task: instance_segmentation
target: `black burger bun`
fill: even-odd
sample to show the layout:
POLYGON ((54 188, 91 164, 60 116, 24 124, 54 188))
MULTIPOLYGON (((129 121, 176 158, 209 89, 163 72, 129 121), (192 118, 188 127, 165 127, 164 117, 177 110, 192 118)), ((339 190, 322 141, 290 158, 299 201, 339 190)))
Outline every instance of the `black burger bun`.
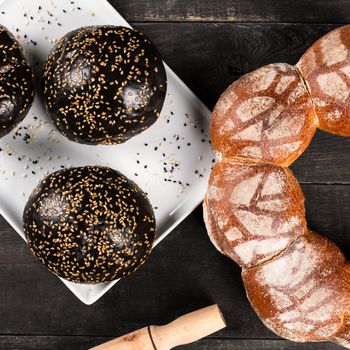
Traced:
POLYGON ((0 52, 0 137, 3 137, 16 127, 25 117, 33 103, 35 92, 33 78, 33 72, 24 55, 23 50, 18 42, 12 34, 4 27, 0 25, 0 43, 1 47, 0 52))
POLYGON ((111 281, 125 276, 133 272, 144 263, 151 250, 155 237, 156 224, 153 210, 145 193, 133 182, 117 171, 107 167, 93 166, 86 166, 60 170, 51 174, 42 181, 33 192, 25 208, 23 218, 24 231, 29 245, 37 259, 56 275, 73 282, 92 284, 111 281))
POLYGON ((166 73, 162 60, 154 46, 146 36, 138 31, 130 28, 117 26, 104 25, 83 27, 70 32, 58 41, 47 58, 43 72, 43 95, 47 110, 58 130, 69 139, 76 142, 86 144, 117 144, 122 143, 145 130, 155 123, 159 116, 163 106, 167 88, 166 73))

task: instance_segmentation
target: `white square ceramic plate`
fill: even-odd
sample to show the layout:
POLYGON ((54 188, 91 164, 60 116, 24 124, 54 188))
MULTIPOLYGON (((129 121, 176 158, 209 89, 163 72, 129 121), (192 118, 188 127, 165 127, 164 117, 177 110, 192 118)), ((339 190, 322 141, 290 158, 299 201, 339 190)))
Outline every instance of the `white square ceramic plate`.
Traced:
MULTIPOLYGON (((24 121, 10 134, 0 140, 0 212, 24 239, 22 227, 22 213, 26 202, 30 194, 42 177, 62 167, 85 165, 107 165, 122 172, 137 183, 148 194, 156 214, 158 235, 156 245, 201 202, 204 196, 213 157, 208 136, 209 111, 167 66, 168 84, 167 96, 160 118, 151 128, 122 145, 112 146, 89 146, 73 143, 59 134, 46 116, 42 103, 37 96, 34 104, 24 121)), ((129 25, 106 0, 0 0, 0 22, 16 35, 36 71, 39 72, 43 61, 56 40, 68 32, 81 26, 97 24, 129 25)), ((91 286, 62 281, 83 303, 92 304, 117 282, 91 286)))

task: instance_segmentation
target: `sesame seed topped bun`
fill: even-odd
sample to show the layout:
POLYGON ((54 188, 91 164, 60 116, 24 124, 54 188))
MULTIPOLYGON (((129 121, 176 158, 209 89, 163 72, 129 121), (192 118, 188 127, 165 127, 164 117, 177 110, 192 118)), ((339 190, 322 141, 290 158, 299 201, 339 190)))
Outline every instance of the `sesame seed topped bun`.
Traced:
POLYGON ((122 143, 150 127, 158 118, 163 106, 167 88, 166 75, 163 63, 157 51, 148 38, 137 30, 125 27, 106 25, 83 27, 70 32, 60 39, 50 53, 44 66, 43 77, 43 94, 47 110, 58 130, 69 139, 76 142, 87 144, 117 144, 122 143))
POLYGON ((56 275, 73 282, 92 284, 111 281, 125 276, 133 272, 144 263, 151 250, 154 241, 156 225, 153 210, 144 192, 133 182, 117 171, 106 167, 92 166, 86 166, 61 170, 51 174, 43 180, 33 192, 25 208, 23 218, 24 231, 29 245, 37 259, 56 275))
POLYGON ((18 42, 12 34, 4 27, 0 25, 0 43, 1 47, 0 52, 0 137, 3 137, 16 127, 24 118, 29 110, 33 102, 35 93, 34 90, 33 75, 32 70, 24 55, 23 50, 18 42))

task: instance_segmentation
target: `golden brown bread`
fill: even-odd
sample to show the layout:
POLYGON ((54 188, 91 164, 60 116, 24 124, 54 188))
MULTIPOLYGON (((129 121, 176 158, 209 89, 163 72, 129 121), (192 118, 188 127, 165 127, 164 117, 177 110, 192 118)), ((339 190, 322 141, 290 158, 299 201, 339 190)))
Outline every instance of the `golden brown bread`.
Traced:
POLYGON ((211 126, 211 137, 214 150, 224 157, 247 158, 286 166, 292 163, 307 147, 313 136, 318 122, 313 109, 312 102, 305 85, 297 69, 291 65, 280 63, 268 65, 247 74, 230 86, 223 94, 217 103, 212 115, 211 126))
POLYGON ((241 163, 229 161, 221 161, 214 165, 209 181, 210 185, 204 202, 207 227, 210 238, 223 253, 234 260, 242 267, 251 267, 270 259, 291 244, 296 238, 304 233, 306 229, 304 202, 304 196, 297 181, 294 177, 291 170, 274 165, 241 163))
POLYGON ((339 135, 346 136, 350 136, 350 112, 349 108, 350 80, 350 24, 333 30, 317 41, 309 48, 301 58, 297 65, 306 81, 314 102, 316 112, 319 119, 320 128, 326 131, 339 135))
POLYGON ((254 309, 265 325, 277 334, 288 339, 301 342, 330 341, 350 349, 350 266, 337 246, 325 238, 309 230, 305 219, 304 196, 296 179, 287 167, 306 149, 318 125, 321 129, 340 135, 350 136, 350 60, 350 25, 334 30, 319 40, 304 54, 296 67, 285 64, 274 64, 266 66, 244 76, 233 84, 222 94, 212 114, 211 131, 213 147, 217 155, 217 161, 212 170, 204 203, 204 217, 209 237, 218 250, 235 261, 243 268, 242 276, 248 297, 254 309))
POLYGON ((337 246, 324 237, 308 231, 304 236, 300 237, 290 246, 273 259, 265 263, 250 269, 243 270, 242 276, 249 300, 258 315, 269 328, 279 335, 290 340, 302 342, 307 341, 328 341, 340 330, 344 313, 349 307, 349 280, 344 275, 345 258, 337 246))

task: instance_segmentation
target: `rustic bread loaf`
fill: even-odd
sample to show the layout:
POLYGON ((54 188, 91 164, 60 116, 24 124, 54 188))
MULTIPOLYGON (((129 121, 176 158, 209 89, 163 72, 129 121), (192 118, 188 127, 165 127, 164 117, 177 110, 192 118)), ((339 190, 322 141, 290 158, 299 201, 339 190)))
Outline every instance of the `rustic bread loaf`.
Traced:
POLYGON ((211 130, 213 147, 217 155, 217 161, 212 170, 204 203, 204 217, 209 237, 218 250, 238 263, 243 269, 242 276, 248 297, 254 309, 265 325, 281 337, 301 342, 331 341, 350 349, 350 266, 337 246, 325 238, 309 230, 305 218, 304 196, 298 183, 288 167, 307 147, 317 127, 341 135, 350 136, 350 58, 350 25, 335 30, 319 40, 305 53, 295 67, 285 64, 271 64, 248 74, 232 84, 221 96, 212 114, 211 130))
POLYGON ((349 108, 350 80, 350 59, 349 55, 350 49, 350 24, 332 31, 314 43, 301 58, 297 65, 307 84, 313 100, 315 109, 319 120, 319 127, 324 130, 339 135, 346 136, 350 136, 350 112, 349 108))

